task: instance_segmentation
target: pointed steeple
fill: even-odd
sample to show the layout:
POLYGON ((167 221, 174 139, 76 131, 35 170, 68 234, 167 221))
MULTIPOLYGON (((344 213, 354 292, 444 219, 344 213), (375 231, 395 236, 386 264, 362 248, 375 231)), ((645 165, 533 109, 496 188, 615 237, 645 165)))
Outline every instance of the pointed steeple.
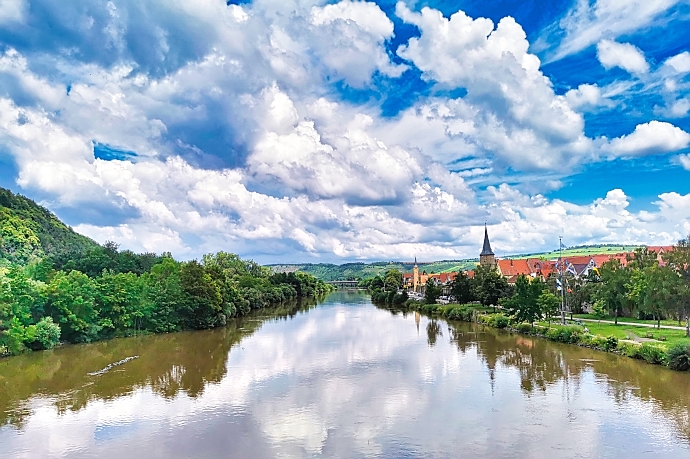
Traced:
POLYGON ((486 223, 485 226, 485 234, 482 252, 481 252, 480 256, 484 256, 489 255, 493 256, 494 254, 491 248, 486 223))
POLYGON ((414 262, 414 266, 417 266, 417 259, 415 255, 414 262))

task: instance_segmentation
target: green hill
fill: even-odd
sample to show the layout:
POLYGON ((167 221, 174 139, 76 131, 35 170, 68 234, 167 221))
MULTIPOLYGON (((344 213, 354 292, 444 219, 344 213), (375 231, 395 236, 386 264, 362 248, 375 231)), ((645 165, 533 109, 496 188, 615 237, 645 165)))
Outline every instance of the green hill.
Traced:
POLYGON ((75 232, 63 223, 52 213, 32 200, 0 187, 0 261, 4 260, 14 263, 22 264, 43 257, 68 253, 83 252, 91 248, 98 247, 96 242, 75 232))
MULTIPOLYGON (((324 281, 347 280, 360 280, 384 274, 388 269, 397 269, 404 273, 412 272, 413 262, 373 262, 371 263, 348 263, 340 265, 323 263, 319 264, 296 264, 268 265, 277 272, 287 272, 302 271, 324 281)), ((571 247, 564 249, 562 253, 563 257, 602 254, 612 254, 631 251, 640 246, 605 244, 601 245, 595 245, 571 247)), ((419 264, 420 269, 429 273, 438 273, 455 272, 474 269, 478 262, 478 258, 473 259, 437 261, 419 264)), ((559 255, 559 251, 531 253, 516 255, 502 256, 498 258, 514 259, 529 258, 540 258, 548 260, 556 259, 559 255)))

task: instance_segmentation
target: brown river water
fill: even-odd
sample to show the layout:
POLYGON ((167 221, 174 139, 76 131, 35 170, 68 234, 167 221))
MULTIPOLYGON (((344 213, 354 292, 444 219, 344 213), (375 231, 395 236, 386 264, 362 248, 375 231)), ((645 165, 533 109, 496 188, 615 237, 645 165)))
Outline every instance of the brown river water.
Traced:
POLYGON ((29 458, 363 458, 690 458, 690 374, 678 373, 623 357, 463 323, 453 323, 375 308, 364 293, 342 291, 332 294, 318 305, 307 304, 237 320, 222 329, 120 339, 87 345, 71 346, 0 360, 0 458, 29 458), (119 365, 111 364, 138 356, 119 365))

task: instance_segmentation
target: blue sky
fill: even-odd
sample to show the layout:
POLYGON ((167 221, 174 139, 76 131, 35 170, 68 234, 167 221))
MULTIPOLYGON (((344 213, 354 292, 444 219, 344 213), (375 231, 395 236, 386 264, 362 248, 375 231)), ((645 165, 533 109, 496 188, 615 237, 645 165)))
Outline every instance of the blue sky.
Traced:
POLYGON ((167 2, 121 0, 74 2, 8 0, 0 3, 0 184, 40 201, 79 231, 100 241, 113 240, 132 250, 169 251, 184 259, 224 249, 264 262, 461 258, 477 256, 485 221, 500 254, 553 249, 562 233, 568 245, 603 243, 669 244, 690 234, 690 44, 686 33, 690 20, 690 2, 673 0, 509 1, 383 1, 375 2, 286 0, 167 2))

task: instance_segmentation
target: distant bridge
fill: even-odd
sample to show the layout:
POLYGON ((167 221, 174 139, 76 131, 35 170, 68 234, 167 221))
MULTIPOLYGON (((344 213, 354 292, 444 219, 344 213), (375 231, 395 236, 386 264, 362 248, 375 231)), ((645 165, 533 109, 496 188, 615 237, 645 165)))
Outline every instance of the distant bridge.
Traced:
POLYGON ((326 282, 327 284, 334 285, 340 288, 355 288, 359 285, 359 281, 347 281, 339 280, 337 281, 330 281, 326 282))

